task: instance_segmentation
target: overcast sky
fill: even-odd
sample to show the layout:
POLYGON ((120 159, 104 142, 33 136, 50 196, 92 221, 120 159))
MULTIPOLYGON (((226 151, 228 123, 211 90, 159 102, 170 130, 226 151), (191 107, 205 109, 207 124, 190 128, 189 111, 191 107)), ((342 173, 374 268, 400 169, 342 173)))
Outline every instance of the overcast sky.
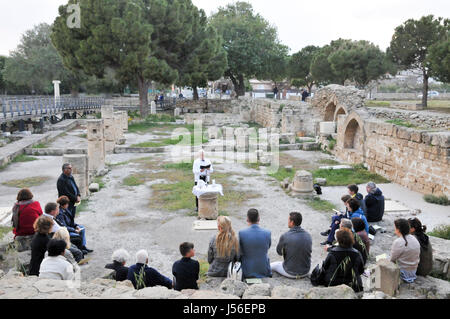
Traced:
MULTIPOLYGON (((337 38, 345 38, 357 40, 368 40, 378 45, 383 50, 387 48, 395 28, 409 18, 417 19, 424 15, 430 14, 450 18, 450 0, 370 0, 266 0, 249 0, 255 10, 277 27, 280 40, 295 52, 308 45, 322 46, 337 38)), ((10 51, 15 49, 23 32, 42 22, 52 23, 57 15, 59 5, 67 3, 67 0, 0 0, 0 55, 8 55, 10 51)), ((232 0, 193 0, 194 4, 205 10, 208 15, 219 7, 235 1, 232 0)))

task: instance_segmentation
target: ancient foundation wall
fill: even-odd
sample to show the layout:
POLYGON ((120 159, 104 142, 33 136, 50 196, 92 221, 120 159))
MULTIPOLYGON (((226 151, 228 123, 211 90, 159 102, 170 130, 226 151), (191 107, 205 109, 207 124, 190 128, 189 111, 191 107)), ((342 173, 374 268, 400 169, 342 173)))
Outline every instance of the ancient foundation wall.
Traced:
POLYGON ((403 127, 370 118, 365 118, 354 111, 344 121, 340 121, 338 125, 337 142, 335 153, 338 158, 351 163, 366 163, 369 170, 374 172, 410 189, 424 194, 445 195, 450 196, 450 132, 431 132, 410 128, 403 127))

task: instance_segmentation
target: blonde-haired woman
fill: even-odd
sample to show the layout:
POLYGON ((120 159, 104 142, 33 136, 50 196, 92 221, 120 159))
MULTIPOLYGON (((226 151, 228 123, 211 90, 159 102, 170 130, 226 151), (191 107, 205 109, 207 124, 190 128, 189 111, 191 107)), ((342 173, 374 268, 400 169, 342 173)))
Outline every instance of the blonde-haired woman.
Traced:
MULTIPOLYGON (((58 240, 62 240, 67 243, 66 244, 66 249, 64 255, 68 262, 72 264, 74 271, 75 274, 79 272, 80 268, 71 251, 72 246, 70 240, 70 235, 66 227, 60 227, 58 231, 54 233, 52 239, 58 240)), ((48 257, 48 253, 47 251, 45 257, 48 257)))
POLYGON ((226 277, 227 275, 229 263, 235 261, 239 260, 239 242, 237 236, 232 228, 231 221, 227 216, 220 216, 217 220, 218 224, 218 234, 213 237, 210 242, 208 252, 208 261, 210 265, 207 275, 213 277, 226 277))

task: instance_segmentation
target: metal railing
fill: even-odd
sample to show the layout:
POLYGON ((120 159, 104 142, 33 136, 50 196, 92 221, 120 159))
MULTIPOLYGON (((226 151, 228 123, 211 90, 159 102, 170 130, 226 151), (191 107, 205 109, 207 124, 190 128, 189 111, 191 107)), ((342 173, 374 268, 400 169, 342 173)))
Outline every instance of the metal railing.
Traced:
POLYGON ((52 98, 27 98, 19 99, 3 98, 1 102, 1 114, 0 119, 7 120, 14 120, 29 116, 34 116, 38 117, 49 116, 65 113, 72 111, 80 111, 98 109, 104 104, 104 98, 93 97, 81 98, 62 97, 56 98, 50 97, 52 98))

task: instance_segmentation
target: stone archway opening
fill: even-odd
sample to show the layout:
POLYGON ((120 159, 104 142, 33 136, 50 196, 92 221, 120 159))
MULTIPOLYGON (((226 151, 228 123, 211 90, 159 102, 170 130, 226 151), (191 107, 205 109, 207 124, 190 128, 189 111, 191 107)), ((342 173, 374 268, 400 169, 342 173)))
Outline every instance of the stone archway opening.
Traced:
POLYGON ((348 124, 345 131, 344 140, 344 148, 347 149, 360 149, 361 145, 361 138, 362 130, 357 120, 353 119, 348 123, 348 124))
POLYGON ((342 107, 340 108, 339 109, 336 114, 335 117, 334 121, 338 122, 337 121, 339 117, 339 115, 345 115, 347 114, 344 108, 342 107))
POLYGON ((336 105, 334 102, 330 102, 325 109, 324 120, 326 122, 332 122, 335 120, 334 117, 336 110, 336 105))

